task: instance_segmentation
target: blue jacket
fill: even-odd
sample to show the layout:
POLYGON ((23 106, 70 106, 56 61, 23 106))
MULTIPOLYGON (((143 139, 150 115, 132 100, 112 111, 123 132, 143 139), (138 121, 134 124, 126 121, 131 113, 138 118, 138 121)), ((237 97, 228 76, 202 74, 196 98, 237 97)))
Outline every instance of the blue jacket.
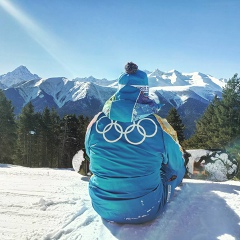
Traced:
POLYGON ((177 179, 170 183, 174 189, 181 181, 185 171, 181 148, 177 140, 175 131, 172 128, 166 121, 154 113, 158 110, 158 105, 153 101, 142 95, 140 90, 134 87, 129 86, 125 86, 116 93, 105 105, 102 112, 95 116, 88 128, 85 140, 85 145, 87 153, 90 158, 90 169, 93 174, 90 180, 89 187, 89 191, 93 206, 97 213, 104 219, 120 223, 141 223, 149 221, 155 218, 163 208, 167 199, 166 187, 168 179, 159 174, 163 163, 171 170, 171 174, 177 175, 177 179))

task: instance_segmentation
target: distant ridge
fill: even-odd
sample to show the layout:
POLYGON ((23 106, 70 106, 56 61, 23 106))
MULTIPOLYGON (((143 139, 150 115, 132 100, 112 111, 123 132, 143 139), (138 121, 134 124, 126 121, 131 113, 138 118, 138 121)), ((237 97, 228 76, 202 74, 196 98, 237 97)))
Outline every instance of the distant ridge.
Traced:
MULTIPOLYGON (((63 77, 54 77, 45 79, 41 79, 37 74, 32 74, 25 66, 21 66, 12 72, 0 76, 0 88, 4 89, 6 97, 12 101, 16 114, 19 114, 24 106, 31 101, 35 107, 35 111, 42 111, 46 107, 54 107, 58 112, 62 116, 66 114, 81 114, 93 117, 97 112, 101 110, 105 101, 111 97, 117 90, 117 80, 97 79, 92 76, 84 78, 77 78, 70 80, 63 77)), ((156 101, 164 104, 158 115, 166 117, 169 111, 173 106, 177 109, 186 127, 185 136, 190 136, 193 132, 195 128, 195 122, 202 114, 208 105, 213 99, 215 95, 221 98, 222 94, 222 88, 226 85, 227 79, 218 79, 212 76, 198 72, 190 73, 182 73, 176 70, 165 72, 158 69, 152 72, 147 71, 149 80, 150 92, 150 97, 156 101)))

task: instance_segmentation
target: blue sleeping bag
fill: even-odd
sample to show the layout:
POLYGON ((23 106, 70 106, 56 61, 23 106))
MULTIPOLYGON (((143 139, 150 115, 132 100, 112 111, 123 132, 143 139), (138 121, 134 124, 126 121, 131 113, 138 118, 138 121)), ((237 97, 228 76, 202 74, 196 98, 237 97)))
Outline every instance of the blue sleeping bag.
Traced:
MULTIPOLYGON (((86 135, 85 142, 86 151, 90 159, 90 169, 93 174, 89 183, 89 191, 93 207, 98 214, 104 219, 120 223, 142 223, 155 219, 163 209, 168 199, 173 193, 174 189, 181 181, 185 172, 184 162, 181 149, 176 137, 176 133, 168 123, 156 114, 159 109, 159 105, 154 101, 148 98, 148 95, 134 84, 126 84, 119 89, 106 103, 102 112, 96 115, 89 125, 86 135), (174 175, 173 181, 168 180, 174 175)), ((141 76, 146 77, 144 72, 138 70, 137 74, 141 76)), ((130 77, 125 74, 121 77, 130 77)))

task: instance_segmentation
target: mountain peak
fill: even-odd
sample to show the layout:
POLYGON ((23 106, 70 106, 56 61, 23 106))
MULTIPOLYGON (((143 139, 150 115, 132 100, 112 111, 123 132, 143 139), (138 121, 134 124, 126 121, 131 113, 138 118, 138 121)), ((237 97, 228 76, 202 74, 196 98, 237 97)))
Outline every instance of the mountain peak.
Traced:
POLYGON ((28 70, 26 66, 22 65, 20 65, 20 66, 15 69, 15 70, 20 69, 27 69, 28 70))
POLYGON ((0 76, 0 82, 8 87, 13 86, 11 85, 22 83, 20 82, 26 81, 38 79, 40 79, 40 77, 38 75, 34 74, 31 73, 25 66, 21 65, 15 69, 11 72, 9 72, 6 74, 0 76))
POLYGON ((197 75, 201 77, 208 77, 208 75, 200 72, 193 72, 193 75, 197 75))
POLYGON ((32 73, 27 69, 27 67, 22 65, 18 67, 11 72, 7 74, 13 73, 11 74, 15 73, 13 74, 23 75, 28 74, 28 75, 32 73))
POLYGON ((178 75, 180 74, 180 75, 182 74, 178 71, 174 69, 171 70, 167 72, 170 73, 178 75))
POLYGON ((23 65, 18 66, 16 69, 27 69, 25 70, 29 71, 27 67, 23 65))
POLYGON ((155 76, 155 77, 159 76, 159 77, 163 75, 165 73, 163 72, 157 68, 158 69, 156 69, 151 73, 148 75, 151 77, 155 76))

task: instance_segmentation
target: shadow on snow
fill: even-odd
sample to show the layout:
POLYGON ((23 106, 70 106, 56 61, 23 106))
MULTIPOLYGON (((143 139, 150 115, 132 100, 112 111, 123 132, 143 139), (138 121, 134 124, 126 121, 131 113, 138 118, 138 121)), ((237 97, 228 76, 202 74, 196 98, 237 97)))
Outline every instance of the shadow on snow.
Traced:
POLYGON ((240 230, 239 226, 240 218, 231 208, 224 199, 217 194, 232 194, 226 198, 233 199, 233 197, 239 198, 240 186, 231 185, 220 183, 222 184, 210 182, 204 183, 195 181, 197 182, 185 182, 182 187, 175 191, 175 195, 172 201, 168 205, 164 212, 155 220, 148 223, 136 225, 111 223, 103 220, 103 224, 110 230, 111 234, 120 240, 139 239, 139 237, 144 240, 174 240, 176 239, 181 240, 190 239, 198 240, 219 239, 220 236, 231 236, 237 239, 240 235, 240 230))

